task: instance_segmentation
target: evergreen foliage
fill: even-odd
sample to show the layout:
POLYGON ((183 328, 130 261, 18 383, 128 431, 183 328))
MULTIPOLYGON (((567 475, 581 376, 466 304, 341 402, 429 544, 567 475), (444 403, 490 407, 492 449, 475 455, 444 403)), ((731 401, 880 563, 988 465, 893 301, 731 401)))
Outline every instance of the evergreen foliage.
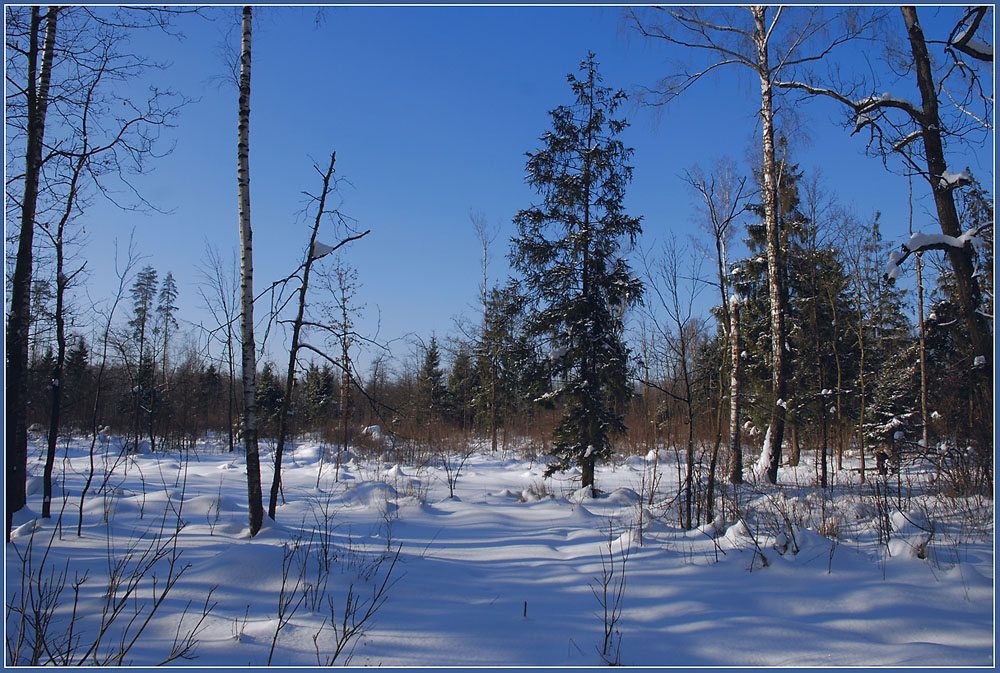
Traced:
POLYGON ((512 243, 511 264, 522 276, 525 295, 535 308, 528 317, 531 333, 542 340, 549 353, 549 371, 555 388, 546 396, 564 405, 564 414, 555 432, 553 454, 556 459, 546 474, 578 466, 582 469, 582 486, 594 488, 594 465, 611 457, 611 436, 625 430, 619 406, 629 398, 627 350, 622 337, 623 311, 640 300, 643 287, 621 255, 623 242, 633 243, 641 232, 640 219, 627 215, 624 209, 625 188, 631 179, 630 150, 617 138, 628 123, 613 116, 626 97, 623 91, 604 87, 592 52, 580 65, 581 76, 568 75, 575 102, 551 110, 552 128, 541 137, 542 149, 527 155, 527 181, 542 197, 542 203, 519 212, 514 219, 519 231, 512 243))
POLYGON ((278 419, 284 394, 284 387, 274 370, 272 363, 266 362, 257 378, 256 403, 261 437, 266 432, 276 432, 278 419))
POLYGON ((444 374, 440 364, 440 353, 436 338, 432 336, 424 354, 424 360, 417 379, 416 402, 415 417, 420 424, 428 427, 436 421, 440 420, 448 414, 450 408, 448 390, 445 384, 444 374))
POLYGON ((310 427, 324 424, 337 406, 337 387, 332 369, 327 363, 320 367, 311 362, 304 375, 300 391, 303 422, 310 427))
POLYGON ((475 413, 475 393, 477 382, 477 378, 471 353, 465 345, 461 344, 454 360, 448 379, 448 392, 451 404, 451 420, 465 432, 471 429, 475 413))

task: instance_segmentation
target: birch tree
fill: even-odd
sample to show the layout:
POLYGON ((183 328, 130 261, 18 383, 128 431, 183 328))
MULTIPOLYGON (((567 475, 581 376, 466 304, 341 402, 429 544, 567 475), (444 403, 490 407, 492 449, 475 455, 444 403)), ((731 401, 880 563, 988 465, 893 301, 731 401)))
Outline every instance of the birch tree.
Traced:
POLYGON ((242 33, 240 59, 238 131, 238 168, 239 226, 241 241, 241 300, 242 372, 244 411, 243 434, 246 455, 250 537, 255 536, 263 524, 263 502, 258 444, 258 426, 256 396, 256 366, 253 309, 253 260, 251 219, 250 215, 249 144, 251 66, 252 7, 244 6, 242 12, 242 33))
POLYGON ((776 483, 784 432, 787 373, 785 315, 783 277, 784 262, 781 257, 778 215, 778 172, 775 148, 776 104, 775 82, 787 73, 806 67, 863 33, 869 26, 869 22, 845 22, 846 30, 830 35, 828 30, 835 25, 834 16, 823 8, 798 8, 758 6, 740 8, 675 8, 655 7, 646 12, 629 8, 629 17, 642 35, 683 49, 694 59, 699 55, 707 56, 707 64, 699 69, 680 65, 678 74, 669 76, 650 92, 649 100, 655 104, 667 104, 699 82, 704 76, 720 68, 736 65, 749 71, 759 85, 760 103, 758 114, 761 132, 761 196, 767 243, 768 292, 771 311, 771 342, 772 400, 770 420, 756 470, 771 483, 776 483))
MULTIPOLYGON (((740 296, 731 290, 728 246, 733 234, 733 224, 738 216, 745 211, 747 206, 744 194, 746 178, 737 178, 735 167, 731 162, 719 162, 714 171, 707 176, 697 167, 686 174, 685 180, 693 189, 702 202, 701 213, 706 223, 704 227, 712 237, 715 250, 715 259, 721 302, 721 325, 729 346, 730 365, 729 416, 728 438, 729 452, 728 469, 730 484, 743 484, 740 418, 740 354, 742 350, 740 336, 740 296)), ((721 438, 722 396, 720 394, 719 411, 719 442, 721 438)), ((713 477, 716 457, 713 451, 712 470, 713 477)), ((724 377, 724 372, 720 371, 720 382, 724 377)), ((710 493, 712 480, 710 476, 710 493)))

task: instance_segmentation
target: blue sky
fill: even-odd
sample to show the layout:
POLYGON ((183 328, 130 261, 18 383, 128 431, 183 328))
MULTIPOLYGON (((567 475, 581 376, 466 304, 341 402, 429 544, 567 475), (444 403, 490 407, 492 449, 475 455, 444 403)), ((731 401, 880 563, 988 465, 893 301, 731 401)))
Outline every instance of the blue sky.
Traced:
MULTIPOLYGON (((340 190, 342 212, 373 233, 350 247, 345 258, 359 271, 359 301, 367 306, 362 328, 372 332, 379 319, 381 340, 449 335, 459 313, 474 315, 480 272, 480 247, 469 220, 469 210, 481 211, 501 231, 492 249, 491 281, 504 279, 512 216, 537 198, 524 181, 525 152, 535 150, 549 123, 548 110, 571 100, 566 78, 590 50, 596 52, 606 84, 630 91, 656 82, 670 68, 668 57, 678 55, 623 28, 619 9, 606 7, 339 7, 316 9, 262 6, 255 11, 251 128, 251 190, 257 289, 284 275, 300 262, 309 228, 300 216, 304 190, 315 191, 320 183, 312 166, 336 150, 338 174, 351 182, 340 190)), ((133 226, 139 251, 162 275, 171 270, 179 283, 181 318, 194 323, 208 319, 199 308, 197 263, 203 259, 206 239, 226 253, 238 243, 236 196, 236 88, 225 84, 221 43, 237 39, 238 8, 218 8, 212 21, 184 20, 184 42, 154 35, 135 46, 171 63, 155 80, 198 100, 185 108, 168 136, 177 146, 139 185, 144 195, 170 215, 143 215, 95 206, 81 221, 87 228, 92 297, 110 294, 109 252, 112 239, 126 240, 133 226)), ((653 110, 631 102, 622 113, 632 124, 622 138, 635 149, 633 183, 627 195, 631 213, 643 216, 643 248, 672 237, 683 241, 698 233, 691 194, 679 175, 696 163, 706 167, 728 155, 744 167, 760 133, 754 120, 756 85, 745 72, 730 69, 699 83, 669 107, 653 110)), ((808 136, 796 145, 794 157, 808 174, 820 169, 827 188, 868 216, 881 209, 886 237, 906 237, 907 180, 887 173, 879 160, 863 156, 863 141, 841 129, 842 112, 831 105, 813 104, 799 110, 808 136)), ((991 185, 992 150, 961 160, 991 185)), ((924 188, 917 184, 917 229, 935 230, 924 188)), ((327 229, 319 238, 331 244, 338 236, 327 229)))

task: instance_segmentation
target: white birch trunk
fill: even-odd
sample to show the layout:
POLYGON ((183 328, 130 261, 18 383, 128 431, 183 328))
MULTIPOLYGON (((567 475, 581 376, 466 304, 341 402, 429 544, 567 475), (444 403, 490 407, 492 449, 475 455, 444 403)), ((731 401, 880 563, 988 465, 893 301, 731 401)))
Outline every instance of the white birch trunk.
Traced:
POLYGON ((242 363, 244 410, 244 435, 247 471, 250 534, 252 538, 260 530, 263 520, 263 510, 257 428, 255 347, 253 313, 253 277, 252 234, 250 214, 249 163, 249 138, 252 8, 247 6, 243 8, 239 93, 238 155, 239 223, 241 241, 241 297, 242 363))
POLYGON ((772 385, 773 397, 772 412, 761 460, 764 461, 764 452, 768 453, 768 462, 766 476, 769 483, 776 483, 778 467, 780 463, 785 416, 785 409, 776 402, 785 398, 785 357, 784 353, 785 333, 782 282, 782 263, 780 259, 780 241, 774 134, 773 88, 768 53, 769 30, 765 21, 767 7, 755 6, 751 8, 755 23, 755 40, 757 48, 757 63, 761 89, 761 115, 763 162, 762 171, 762 188, 767 244, 768 284, 771 320, 772 385))

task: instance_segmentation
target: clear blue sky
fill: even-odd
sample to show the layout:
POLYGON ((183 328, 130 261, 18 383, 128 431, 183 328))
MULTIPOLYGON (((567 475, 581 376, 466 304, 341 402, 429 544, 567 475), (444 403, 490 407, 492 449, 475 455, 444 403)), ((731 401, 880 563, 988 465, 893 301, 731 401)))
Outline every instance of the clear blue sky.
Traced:
MULTIPOLYGON (((258 7, 255 14, 251 126, 251 190, 257 289, 284 275, 301 261, 309 227, 297 214, 305 204, 301 191, 319 188, 312 161, 322 162, 336 149, 338 174, 352 183, 341 190, 342 212, 373 233, 350 247, 345 257, 358 271, 368 332, 381 316, 380 339, 450 334, 457 314, 473 314, 480 274, 480 248, 468 217, 472 208, 502 229, 492 251, 491 282, 504 279, 512 216, 537 198, 524 182, 525 152, 535 150, 549 125, 548 110, 571 100, 566 77, 592 49, 597 55, 606 84, 629 91, 654 83, 668 71, 670 52, 624 28, 617 7, 364 7, 312 8, 258 7)), ((115 236, 124 242, 134 225, 139 250, 162 276, 171 270, 179 284, 182 321, 208 320, 199 308, 197 263, 203 259, 206 239, 227 253, 238 244, 236 165, 236 88, 221 83, 226 71, 220 49, 227 36, 238 41, 238 8, 217 8, 212 22, 191 18, 180 23, 185 41, 149 36, 134 46, 171 62, 155 81, 196 98, 167 134, 177 147, 138 183, 146 197, 171 214, 146 216, 95 206, 85 218, 93 297, 111 292, 110 245, 115 236)), ((623 140, 635 149, 633 183, 627 194, 630 212, 643 216, 643 248, 672 237, 684 240, 698 232, 690 192, 678 176, 698 162, 705 168, 726 155, 746 166, 759 134, 755 121, 757 86, 743 71, 731 68, 699 83, 671 106, 653 111, 631 102, 622 113, 632 123, 623 140)), ((863 141, 841 129, 842 111, 829 104, 812 104, 799 111, 809 136, 797 145, 794 157, 808 174, 821 169, 827 188, 867 217, 881 209, 886 237, 906 237, 907 180, 887 173, 879 160, 863 156, 863 141)), ((917 184, 917 229, 936 231, 925 186, 917 184)), ((961 158, 988 184, 992 184, 992 150, 961 158)), ((337 235, 327 230, 319 239, 332 244, 337 235)))

